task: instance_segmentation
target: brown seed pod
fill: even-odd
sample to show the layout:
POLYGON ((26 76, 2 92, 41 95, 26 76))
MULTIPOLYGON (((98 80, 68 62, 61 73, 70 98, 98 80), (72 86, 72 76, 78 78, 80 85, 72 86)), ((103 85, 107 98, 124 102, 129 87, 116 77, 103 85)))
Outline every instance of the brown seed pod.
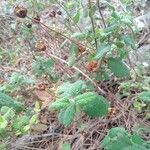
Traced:
POLYGON ((46 49, 46 45, 44 41, 38 41, 35 46, 35 48, 39 51, 45 51, 46 49))
POLYGON ((99 64, 95 61, 93 61, 89 62, 86 66, 87 70, 91 72, 96 70, 98 65, 99 64))
POLYGON ((116 116, 117 112, 117 109, 112 107, 108 109, 108 113, 110 117, 112 117, 116 116))
POLYGON ((48 85, 44 83, 39 83, 36 85, 36 89, 41 90, 45 90, 46 89, 48 85))
POLYGON ((86 49, 83 45, 79 44, 78 45, 78 51, 81 53, 83 53, 86 49))
POLYGON ((56 17, 56 12, 54 10, 50 12, 49 15, 49 16, 53 18, 54 17, 56 17))
POLYGON ((38 15, 32 19, 33 24, 34 23, 37 23, 37 25, 40 21, 40 16, 38 15))
POLYGON ((27 15, 27 9, 22 6, 16 6, 14 10, 14 14, 18 17, 21 18, 25 18, 27 15))

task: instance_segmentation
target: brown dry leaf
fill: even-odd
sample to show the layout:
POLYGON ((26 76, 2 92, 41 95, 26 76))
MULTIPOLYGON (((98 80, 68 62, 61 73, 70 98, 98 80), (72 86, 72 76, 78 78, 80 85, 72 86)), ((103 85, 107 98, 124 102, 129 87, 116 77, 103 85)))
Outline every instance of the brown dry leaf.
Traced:
POLYGON ((39 99, 40 100, 42 101, 42 107, 41 108, 43 109, 47 107, 48 106, 52 99, 52 95, 51 95, 47 92, 45 91, 37 90, 36 89, 35 94, 39 99))
POLYGON ((47 130, 48 126, 44 124, 40 123, 33 125, 31 127, 32 132, 37 133, 37 134, 43 132, 47 130))

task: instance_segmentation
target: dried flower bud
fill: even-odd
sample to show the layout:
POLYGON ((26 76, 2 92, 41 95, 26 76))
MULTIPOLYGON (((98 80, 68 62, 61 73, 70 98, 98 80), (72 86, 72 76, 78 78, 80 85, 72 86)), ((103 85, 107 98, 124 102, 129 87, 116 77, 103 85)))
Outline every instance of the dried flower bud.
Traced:
POLYGON ((97 69, 98 63, 95 61, 91 61, 93 62, 89 62, 86 66, 87 70, 90 71, 95 71, 97 69))
POLYGON ((25 18, 27 15, 27 9, 22 6, 16 6, 14 10, 15 15, 20 18, 25 18))
POLYGON ((45 51, 46 49, 46 45, 44 41, 38 41, 35 46, 35 48, 39 51, 45 51))

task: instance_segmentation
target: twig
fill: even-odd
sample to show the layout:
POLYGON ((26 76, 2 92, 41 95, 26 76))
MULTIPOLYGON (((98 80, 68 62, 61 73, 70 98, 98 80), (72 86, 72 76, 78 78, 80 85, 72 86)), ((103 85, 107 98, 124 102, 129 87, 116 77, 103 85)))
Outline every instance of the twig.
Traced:
MULTIPOLYGON (((78 68, 75 66, 73 66, 71 67, 80 73, 92 83, 99 91, 102 95, 106 95, 106 92, 99 87, 95 81, 94 81, 87 75, 78 68)), ((48 53, 49 56, 54 58, 62 62, 63 63, 68 65, 69 66, 68 62, 61 58, 55 55, 48 53)))
POLYGON ((103 23, 105 29, 107 27, 102 13, 101 11, 100 4, 99 0, 97 0, 97 2, 99 13, 103 23))
MULTIPOLYGON (((67 10, 64 6, 59 3, 61 2, 57 2, 58 5, 63 9, 64 9, 70 19, 74 22, 73 18, 72 18, 67 10)), ((75 24, 75 26, 80 30, 78 31, 82 32, 81 28, 77 25, 79 24, 75 24)))
MULTIPOLYGON (((89 16, 91 20, 93 33, 94 33, 94 39, 96 48, 97 50, 98 44, 96 37, 95 27, 93 17, 90 12, 89 15, 89 16)), ((89 11, 90 11, 92 7, 91 2, 91 0, 88 0, 89 4, 89 11)))
MULTIPOLYGON (((53 32, 60 35, 61 36, 67 39, 73 43, 77 45, 78 45, 79 42, 78 41, 71 38, 62 33, 51 28, 44 24, 45 23, 39 22, 39 24, 42 28, 44 25, 44 27, 53 32)), ((88 52, 93 53, 94 53, 95 49, 91 47, 87 46, 83 45, 85 44, 80 43, 81 46, 89 48, 91 50, 93 50, 93 52, 91 51, 88 52)), ((28 16, 27 17, 31 20, 35 20, 37 19, 33 19, 28 16)))

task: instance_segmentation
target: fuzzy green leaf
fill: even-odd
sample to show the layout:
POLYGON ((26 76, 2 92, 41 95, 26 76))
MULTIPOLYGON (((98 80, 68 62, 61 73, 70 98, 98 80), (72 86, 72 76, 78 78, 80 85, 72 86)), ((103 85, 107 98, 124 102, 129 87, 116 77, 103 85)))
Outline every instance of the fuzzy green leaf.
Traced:
POLYGON ((74 15, 73 20, 76 25, 79 21, 80 19, 80 11, 76 11, 78 12, 74 15))
POLYGON ((54 102, 53 103, 49 105, 49 110, 60 110, 66 108, 69 104, 70 103, 68 99, 69 98, 64 98, 66 97, 59 99, 54 102))
POLYGON ((65 109, 61 110, 59 114, 58 118, 60 122, 60 123, 64 124, 65 127, 68 127, 72 122, 74 118, 75 112, 76 112, 75 105, 71 105, 65 109))
POLYGON ((22 129, 22 128, 28 124, 29 124, 30 118, 31 117, 25 116, 20 116, 22 117, 18 117, 14 120, 12 125, 13 129, 18 130, 22 129))
POLYGON ((62 150, 71 150, 71 144, 67 142, 65 142, 62 146, 62 150))
POLYGON ((106 149, 107 150, 120 150, 120 147, 123 150, 125 148, 131 145, 131 143, 127 133, 124 128, 118 127, 117 128, 113 128, 109 130, 108 134, 106 136, 103 140, 102 143, 102 147, 106 149))
POLYGON ((112 57, 108 59, 108 65, 109 69, 113 72, 115 76, 120 77, 130 77, 130 73, 128 67, 122 62, 120 58, 112 58, 112 57))
POLYGON ((5 129, 8 123, 6 119, 4 117, 0 116, 0 130, 3 129, 5 129))
POLYGON ((139 94, 139 99, 146 102, 150 102, 150 91, 146 92, 143 92, 139 94))
POLYGON ((79 80, 73 83, 71 83, 67 82, 63 84, 58 88, 57 92, 60 96, 61 97, 71 97, 76 96, 82 92, 86 87, 85 82, 81 80, 79 80))
POLYGON ((85 93, 80 95, 75 98, 75 100, 76 102, 83 111, 90 116, 94 117, 103 116, 107 114, 108 112, 108 106, 109 106, 107 101, 104 97, 91 92, 87 92, 89 93, 85 93))
POLYGON ((17 111, 15 112, 21 112, 23 109, 22 105, 20 105, 22 104, 16 101, 11 97, 4 93, 0 92, 0 108, 4 106, 6 106, 14 109, 15 110, 17 111))
POLYGON ((109 51, 110 51, 111 48, 110 45, 104 43, 99 46, 101 47, 98 47, 96 54, 95 59, 100 59, 109 51))
POLYGON ((76 44, 72 44, 70 48, 68 60, 68 65, 71 67, 75 62, 77 56, 77 52, 78 48, 76 44))

